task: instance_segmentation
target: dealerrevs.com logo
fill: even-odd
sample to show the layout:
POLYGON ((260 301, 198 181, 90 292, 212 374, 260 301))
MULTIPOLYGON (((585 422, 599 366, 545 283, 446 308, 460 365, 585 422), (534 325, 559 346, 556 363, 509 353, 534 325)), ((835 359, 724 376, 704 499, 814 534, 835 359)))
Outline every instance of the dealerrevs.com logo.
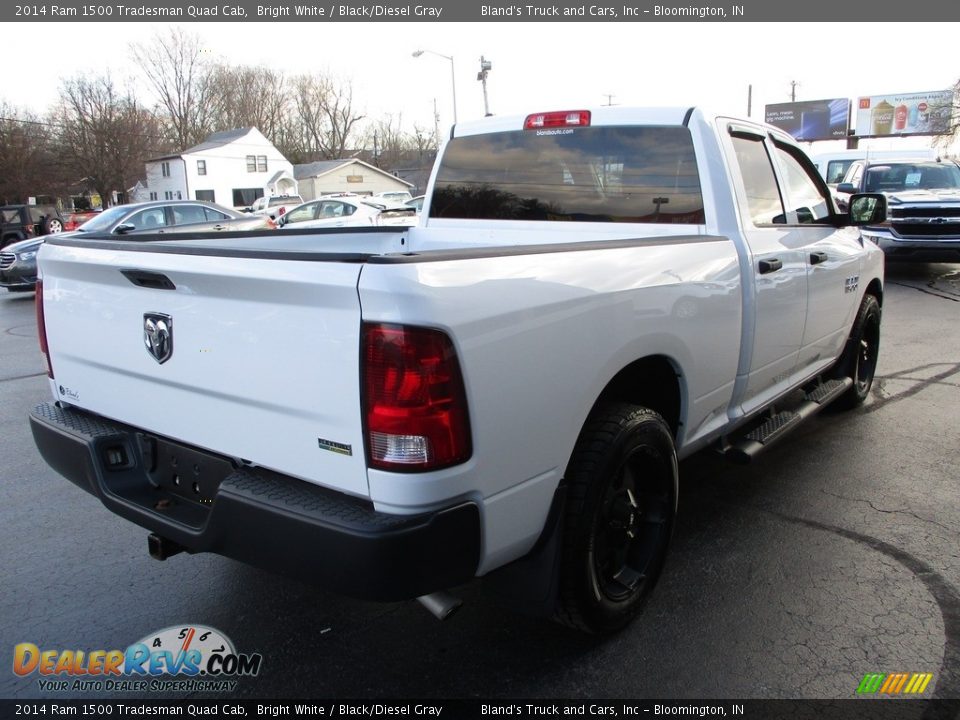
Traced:
POLYGON ((107 691, 111 692, 180 691, 234 691, 238 677, 254 677, 260 672, 263 655, 238 653, 230 639, 216 629, 200 625, 170 626, 147 636, 123 650, 103 650, 43 649, 32 643, 21 643, 14 646, 13 672, 24 679, 36 675, 40 691, 107 691))

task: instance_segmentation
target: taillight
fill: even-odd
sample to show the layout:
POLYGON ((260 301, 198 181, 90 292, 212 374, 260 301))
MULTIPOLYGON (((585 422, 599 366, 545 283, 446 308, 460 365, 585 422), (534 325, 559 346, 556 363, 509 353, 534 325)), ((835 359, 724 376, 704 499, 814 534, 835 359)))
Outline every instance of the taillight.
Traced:
POLYGON ((580 110, 582 111, 560 111, 530 114, 525 118, 524 129, 536 129, 589 126, 591 121, 591 115, 590 111, 580 110))
POLYGON ((434 470, 467 461, 471 454, 470 433, 464 386, 455 350, 449 337, 440 330, 384 324, 364 324, 362 334, 362 361, 363 409, 366 428, 367 456, 370 467, 389 470, 410 471, 434 470))
POLYGON ((285 206, 281 206, 279 209, 278 214, 281 216, 285 214, 286 210, 285 206))
POLYGON ((46 332, 43 299, 43 288, 42 279, 37 279, 35 293, 35 300, 36 318, 38 330, 39 343, 41 351, 44 355, 46 360, 48 377, 52 379, 54 377, 52 365, 49 354, 46 332))

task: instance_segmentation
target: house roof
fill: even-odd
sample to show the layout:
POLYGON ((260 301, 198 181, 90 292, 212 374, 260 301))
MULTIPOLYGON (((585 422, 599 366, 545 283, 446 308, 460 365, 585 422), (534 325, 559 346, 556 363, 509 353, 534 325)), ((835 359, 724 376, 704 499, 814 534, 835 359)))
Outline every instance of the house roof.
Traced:
POLYGON ((181 154, 189 154, 203 151, 223 146, 241 138, 245 136, 255 129, 254 127, 241 128, 217 132, 210 135, 202 142, 183 151, 181 154))
POLYGON ((244 137, 257 128, 252 127, 241 128, 217 132, 208 136, 200 143, 178 153, 152 158, 145 162, 153 162, 180 158, 185 155, 204 151, 223 146, 244 137))
POLYGON ((309 178, 316 178, 324 175, 350 164, 357 164, 371 171, 385 175, 394 180, 412 187, 414 185, 398 177, 387 171, 381 169, 355 158, 335 160, 319 161, 293 166, 294 172, 294 176, 298 181, 309 178))

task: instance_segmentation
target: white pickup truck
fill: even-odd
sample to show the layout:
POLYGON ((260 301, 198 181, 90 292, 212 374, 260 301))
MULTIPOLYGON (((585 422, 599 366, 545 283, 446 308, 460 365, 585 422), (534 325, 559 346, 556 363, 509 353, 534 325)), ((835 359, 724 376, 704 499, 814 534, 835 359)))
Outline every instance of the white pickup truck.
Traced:
POLYGON ((855 195, 848 214, 838 215, 818 171, 790 137, 775 128, 687 109, 603 108, 484 120, 455 126, 434 169, 419 226, 128 238, 50 238, 41 251, 37 317, 55 402, 39 405, 30 417, 36 444, 50 465, 116 513, 148 529, 151 555, 209 551, 313 580, 344 594, 383 601, 420 597, 439 614, 451 608, 445 590, 491 572, 564 623, 596 633, 619 629, 638 611, 663 566, 677 508, 679 459, 708 446, 745 461, 826 403, 857 404, 868 394, 877 360, 884 257, 856 227, 886 217, 883 195, 855 195))

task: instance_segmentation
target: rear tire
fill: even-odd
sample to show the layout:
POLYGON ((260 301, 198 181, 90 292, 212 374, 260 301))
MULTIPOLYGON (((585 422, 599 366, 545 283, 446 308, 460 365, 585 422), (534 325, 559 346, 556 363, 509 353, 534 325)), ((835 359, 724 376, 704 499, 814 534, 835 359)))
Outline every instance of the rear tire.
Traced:
POLYGON ((863 298, 843 353, 831 374, 835 378, 850 377, 853 381, 851 388, 834 402, 834 406, 839 409, 851 409, 862 404, 868 397, 873 383, 878 357, 880 334, 881 309, 878 300, 873 295, 867 294, 863 298))
POLYGON ((598 405, 580 435, 567 470, 568 498, 565 512, 558 610, 554 618, 565 625, 592 633, 611 633, 624 627, 642 607, 657 580, 664 563, 676 516, 678 483, 677 461, 671 429, 659 414, 649 409, 619 402, 598 405))

